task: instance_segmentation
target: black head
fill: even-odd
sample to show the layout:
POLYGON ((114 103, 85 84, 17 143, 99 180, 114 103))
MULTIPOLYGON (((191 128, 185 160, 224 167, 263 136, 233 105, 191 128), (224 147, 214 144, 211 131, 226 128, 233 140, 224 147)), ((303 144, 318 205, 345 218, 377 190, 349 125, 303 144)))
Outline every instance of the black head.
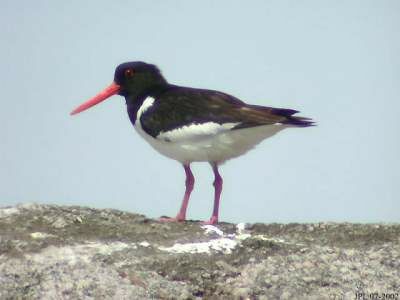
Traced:
POLYGON ((141 96, 149 95, 153 91, 163 89, 167 86, 167 82, 162 75, 159 69, 154 65, 141 62, 127 62, 121 64, 116 68, 112 84, 95 96, 79 106, 72 111, 70 115, 73 115, 83 111, 95 105, 116 94, 126 97, 125 98, 128 104, 134 102, 141 96))
POLYGON ((154 65, 143 62, 137 61, 139 62, 129 62, 123 63, 118 66, 115 71, 114 78, 114 82, 120 86, 121 88, 118 94, 129 98, 134 97, 143 93, 147 90, 150 89, 167 84, 159 69, 154 65))

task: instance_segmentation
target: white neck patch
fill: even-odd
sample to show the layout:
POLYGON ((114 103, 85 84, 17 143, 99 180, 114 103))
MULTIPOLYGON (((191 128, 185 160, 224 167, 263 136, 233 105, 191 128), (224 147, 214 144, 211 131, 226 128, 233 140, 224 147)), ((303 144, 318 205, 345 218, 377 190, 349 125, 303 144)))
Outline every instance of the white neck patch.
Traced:
POLYGON ((146 111, 154 104, 155 100, 154 98, 149 96, 145 99, 137 112, 136 119, 137 122, 140 121, 140 118, 142 114, 146 111))

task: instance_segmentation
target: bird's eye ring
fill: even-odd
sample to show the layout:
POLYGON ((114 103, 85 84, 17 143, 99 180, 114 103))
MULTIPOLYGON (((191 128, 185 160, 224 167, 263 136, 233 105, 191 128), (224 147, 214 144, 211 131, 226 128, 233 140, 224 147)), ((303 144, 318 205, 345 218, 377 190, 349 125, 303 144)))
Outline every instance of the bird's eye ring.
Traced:
POLYGON ((128 70, 127 68, 124 72, 125 78, 129 78, 133 77, 134 73, 134 70, 130 68, 128 70))

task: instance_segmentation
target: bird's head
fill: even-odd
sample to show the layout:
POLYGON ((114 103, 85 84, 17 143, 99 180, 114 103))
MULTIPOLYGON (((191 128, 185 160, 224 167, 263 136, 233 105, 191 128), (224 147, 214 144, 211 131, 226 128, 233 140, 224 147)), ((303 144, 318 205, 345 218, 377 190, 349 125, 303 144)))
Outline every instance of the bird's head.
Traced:
POLYGON ((70 114, 73 115, 81 112, 105 100, 113 95, 117 94, 125 97, 128 102, 130 99, 134 99, 147 91, 160 86, 166 85, 167 83, 160 71, 155 65, 149 64, 142 62, 128 62, 120 64, 116 69, 114 76, 114 81, 106 88, 95 96, 85 102, 73 110, 70 114))

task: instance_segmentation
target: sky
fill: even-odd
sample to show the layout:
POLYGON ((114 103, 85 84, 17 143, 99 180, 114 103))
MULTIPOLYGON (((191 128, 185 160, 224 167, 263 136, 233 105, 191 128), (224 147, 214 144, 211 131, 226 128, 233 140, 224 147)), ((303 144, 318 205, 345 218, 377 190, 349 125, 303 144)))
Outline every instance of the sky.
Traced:
MULTIPOLYGON (((0 110, 0 206, 31 202, 119 209, 154 217, 175 215, 179 209, 184 190, 184 171, 180 164, 157 153, 136 133, 128 118, 124 98, 116 96, 88 111, 72 117, 69 112, 112 82, 115 67, 122 62, 140 60, 158 65, 169 82, 180 85, 224 91, 252 104, 296 109, 317 121, 317 127, 288 129, 267 140, 245 155, 227 162, 220 169, 224 182, 219 221, 236 222, 400 222, 400 34, 400 1, 390 1, 207 1, 3 1, 0 12, 0 79, 1 83, 0 110)), ((188 219, 207 220, 211 215, 213 200, 213 174, 208 163, 196 163, 192 168, 196 182, 187 214, 188 219)))

